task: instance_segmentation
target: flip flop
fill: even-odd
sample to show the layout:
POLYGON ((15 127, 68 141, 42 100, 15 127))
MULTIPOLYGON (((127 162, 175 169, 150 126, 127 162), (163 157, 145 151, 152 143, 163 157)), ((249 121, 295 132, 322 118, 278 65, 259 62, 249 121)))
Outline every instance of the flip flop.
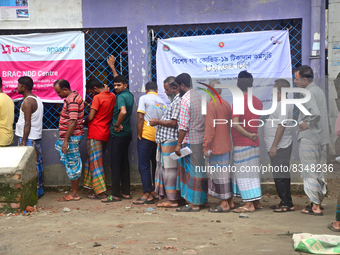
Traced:
POLYGON ((209 212, 214 213, 228 213, 230 212, 230 208, 229 210, 223 210, 223 208, 219 205, 218 205, 213 208, 209 210, 209 212))
POLYGON ((274 209, 272 210, 277 209, 281 208, 281 204, 276 204, 278 205, 272 205, 271 204, 270 209, 274 209))
POLYGON ((278 208, 274 209, 274 212, 281 213, 293 211, 295 211, 295 209, 291 209, 290 207, 282 205, 280 208, 278 208))
POLYGON ((123 200, 121 198, 117 199, 115 198, 111 195, 110 195, 105 198, 101 199, 101 202, 106 203, 108 203, 121 201, 123 200), (102 200, 107 199, 104 201, 102 200))
POLYGON ((151 197, 152 196, 154 200, 159 200, 159 196, 155 196, 155 195, 151 193, 151 197))
POLYGON ((57 201, 60 202, 65 202, 74 201, 78 201, 82 198, 80 197, 73 197, 69 194, 67 195, 65 195, 65 196, 58 199, 57 201))
POLYGON ((321 213, 315 213, 312 209, 311 207, 307 207, 304 209, 308 211, 309 212, 305 212, 301 211, 301 213, 309 215, 319 216, 323 216, 323 215, 322 211, 321 213))
POLYGON ((333 222, 329 224, 328 223, 327 228, 335 232, 340 232, 340 229, 335 229, 333 226, 333 222))
POLYGON ((154 198, 151 200, 146 199, 142 198, 140 198, 138 199, 132 203, 138 205, 149 204, 154 204, 155 202, 154 198), (142 203, 139 203, 140 202, 142 203))
MULTIPOLYGON (((307 208, 312 207, 314 203, 311 202, 311 205, 308 204, 306 207, 307 208)), ((324 207, 320 206, 320 209, 323 210, 324 210, 324 207)))
POLYGON ((162 203, 156 205, 156 207, 161 208, 175 208, 179 206, 177 205, 175 206, 170 204, 166 202, 162 202, 162 203))
POLYGON ((245 207, 239 207, 233 210, 234 213, 251 213, 255 211, 256 210, 252 211, 245 207), (241 209, 244 211, 234 211, 237 209, 241 209))
POLYGON ((198 212, 201 210, 199 209, 193 209, 190 205, 186 205, 182 207, 181 207, 175 210, 178 212, 198 212))
POLYGON ((86 197, 89 199, 94 199, 99 200, 104 199, 108 196, 104 197, 100 197, 96 195, 98 194, 90 194, 86 197))

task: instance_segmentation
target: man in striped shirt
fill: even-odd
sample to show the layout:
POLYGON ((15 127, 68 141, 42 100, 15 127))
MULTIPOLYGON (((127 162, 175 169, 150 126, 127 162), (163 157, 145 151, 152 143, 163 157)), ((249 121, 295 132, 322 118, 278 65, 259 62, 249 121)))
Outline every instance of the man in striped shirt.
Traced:
POLYGON ((77 91, 71 91, 69 82, 65 80, 60 79, 54 82, 54 89, 60 98, 65 98, 63 108, 60 115, 59 126, 59 131, 60 137, 57 142, 55 148, 59 153, 61 157, 61 162, 65 165, 66 171, 72 183, 72 192, 59 199, 60 202, 71 201, 71 200, 76 201, 81 199, 78 192, 79 179, 81 175, 82 168, 82 164, 79 149, 79 145, 84 134, 83 126, 84 110, 84 103, 82 98, 77 91))

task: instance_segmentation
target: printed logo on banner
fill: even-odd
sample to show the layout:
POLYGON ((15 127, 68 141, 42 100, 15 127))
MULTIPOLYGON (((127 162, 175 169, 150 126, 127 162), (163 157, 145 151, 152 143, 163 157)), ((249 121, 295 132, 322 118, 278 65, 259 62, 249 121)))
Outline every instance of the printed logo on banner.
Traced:
POLYGON ((277 37, 272 36, 270 39, 270 41, 271 41, 273 45, 280 44, 283 42, 281 41, 279 41, 275 38, 277 37))
POLYGON ((31 48, 27 46, 21 46, 7 45, 3 45, 2 43, 2 50, 3 48, 2 54, 6 54, 19 53, 26 53, 31 52, 31 48))
POLYGON ((170 51, 170 47, 168 45, 164 45, 163 48, 163 50, 167 52, 170 51))
POLYGON ((51 54, 63 54, 69 52, 73 49, 75 48, 75 44, 71 44, 70 47, 58 47, 60 46, 47 47, 47 52, 51 54))

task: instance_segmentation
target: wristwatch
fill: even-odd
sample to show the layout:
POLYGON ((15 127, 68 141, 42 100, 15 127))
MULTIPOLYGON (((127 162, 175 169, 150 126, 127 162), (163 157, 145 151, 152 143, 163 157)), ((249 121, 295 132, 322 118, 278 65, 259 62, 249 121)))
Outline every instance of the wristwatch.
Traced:
POLYGON ((118 124, 117 126, 117 122, 114 126, 114 127, 118 128, 119 126, 118 124))

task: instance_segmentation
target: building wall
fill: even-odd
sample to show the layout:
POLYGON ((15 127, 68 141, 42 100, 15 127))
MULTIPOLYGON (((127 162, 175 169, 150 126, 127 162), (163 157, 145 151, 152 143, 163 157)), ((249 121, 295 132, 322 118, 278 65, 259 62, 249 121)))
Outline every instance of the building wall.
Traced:
POLYGON ((340 107, 340 102, 339 98, 340 92, 340 34, 340 19, 339 15, 340 5, 340 0, 329 0, 328 23, 328 73, 329 91, 328 95, 329 101, 329 114, 331 131, 331 135, 330 154, 335 155, 340 155, 340 140, 337 136, 334 131, 336 119, 338 115, 340 107))
POLYGON ((1 29, 41 29, 64 28, 82 28, 82 0, 60 0, 56 1, 48 0, 29 0, 29 12, 30 20, 26 21, 1 21, 1 29))
MULTIPOLYGON (((128 35, 129 71, 129 85, 137 100, 142 93, 142 88, 149 79, 148 72, 149 68, 148 63, 148 26, 157 26, 190 24, 221 23, 266 20, 302 19, 302 63, 308 65, 312 64, 310 60, 312 42, 314 32, 320 30, 320 18, 315 10, 321 6, 320 1, 314 0, 297 1, 293 0, 243 0, 239 1, 225 0, 190 0, 172 0, 168 1, 154 0, 127 0, 123 1, 101 0, 84 0, 80 1, 70 0, 49 1, 35 0, 31 0, 30 5, 31 20, 27 22, 3 22, 1 26, 5 29, 62 28, 81 28, 126 27, 128 35)), ((59 156, 54 149, 54 144, 58 137, 57 130, 43 130, 43 155, 46 185, 61 185, 70 184, 65 171, 59 160, 59 156)), ((131 123, 133 127, 133 139, 129 148, 132 182, 139 182, 136 139, 136 113, 131 117, 131 123)), ((319 63, 314 70, 317 76, 321 77, 325 74, 321 63, 324 56, 321 52, 319 63)), ((105 151, 106 177, 109 182, 109 168, 108 164, 110 159, 109 148, 105 151)), ((85 137, 81 144, 82 159, 85 159, 86 142, 85 137)), ((264 163, 269 161, 266 151, 262 148, 261 159, 264 163)), ((297 147, 294 143, 293 160, 298 160, 297 147)))

